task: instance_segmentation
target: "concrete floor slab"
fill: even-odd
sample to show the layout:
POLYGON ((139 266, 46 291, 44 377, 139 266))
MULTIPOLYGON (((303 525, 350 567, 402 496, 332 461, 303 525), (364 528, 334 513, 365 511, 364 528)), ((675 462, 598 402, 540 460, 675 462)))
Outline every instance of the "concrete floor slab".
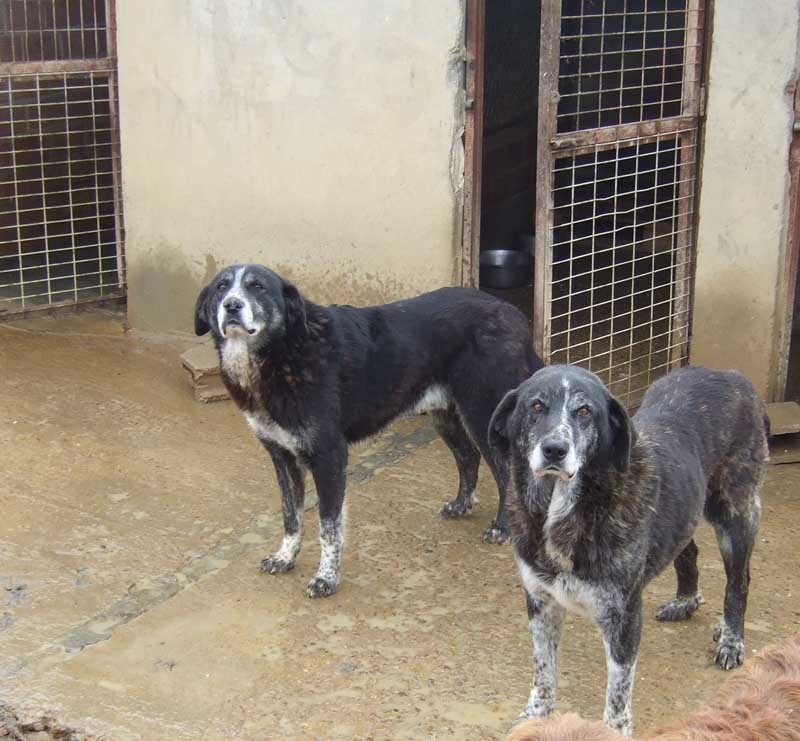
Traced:
MULTIPOLYGON (((351 455, 348 538, 340 593, 326 600, 310 601, 302 593, 318 559, 315 515, 309 512, 305 547, 294 572, 276 577, 258 573, 258 561, 276 545, 280 529, 279 496, 271 466, 231 403, 204 405, 194 401, 178 359, 191 340, 150 338, 123 333, 119 316, 95 314, 56 319, 42 317, 0 325, 0 448, 3 452, 0 535, 0 699, 30 723, 48 714, 64 726, 111 739, 262 739, 267 738, 500 739, 527 698, 531 676, 525 608, 509 548, 484 545, 479 538, 497 503, 492 481, 482 472, 477 512, 463 521, 441 520, 437 510, 456 490, 456 472, 448 451, 422 419, 404 420, 351 455)), ((664 574, 646 593, 646 619, 634 703, 639 729, 695 707, 725 679, 711 664, 711 632, 721 610, 724 574, 711 530, 703 525, 699 534, 701 583, 707 602, 689 623, 656 625, 653 611, 674 590, 673 574, 664 574)), ((754 560, 748 626, 748 651, 800 630, 800 580, 796 568, 800 466, 771 467, 764 495, 764 522, 754 560)), ((600 636, 585 619, 569 617, 564 639, 560 707, 600 717, 605 673, 600 636)))

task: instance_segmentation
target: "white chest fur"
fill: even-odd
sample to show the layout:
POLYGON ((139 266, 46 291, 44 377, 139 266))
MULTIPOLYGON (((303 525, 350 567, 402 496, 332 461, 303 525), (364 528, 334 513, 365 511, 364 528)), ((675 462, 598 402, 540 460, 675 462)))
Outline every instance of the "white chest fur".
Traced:
POLYGON ((260 441, 273 443, 283 448, 296 455, 301 450, 301 442, 298 436, 282 427, 272 420, 265 412, 257 413, 244 412, 244 416, 248 424, 260 441))
POLYGON ((235 336, 225 340, 222 346, 221 357, 222 368, 226 374, 242 388, 250 387, 253 377, 254 370, 248 346, 244 337, 235 336))
POLYGON ((597 590, 594 586, 583 581, 568 573, 559 573, 552 582, 545 580, 526 563, 515 555, 521 579, 526 590, 531 595, 549 595, 565 608, 569 610, 592 618, 601 600, 597 590))
POLYGON ((450 395, 446 388, 437 384, 428 387, 420 398, 413 407, 413 414, 419 414, 428 413, 434 411, 447 409, 451 401, 450 395))

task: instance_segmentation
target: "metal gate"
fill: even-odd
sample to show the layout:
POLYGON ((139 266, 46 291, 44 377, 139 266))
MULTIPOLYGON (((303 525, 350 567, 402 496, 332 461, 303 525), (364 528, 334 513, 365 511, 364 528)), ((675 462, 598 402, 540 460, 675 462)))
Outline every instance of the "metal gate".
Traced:
POLYGON ((549 363, 577 363, 597 372, 626 403, 635 407, 652 380, 688 359, 690 299, 694 259, 695 190, 697 175, 698 131, 701 103, 703 0, 543 0, 542 9, 538 138, 534 331, 537 349, 549 363))
POLYGON ((0 315, 53 306, 80 304, 124 295, 125 284, 118 128, 114 11, 113 0, 4 0, 0 7, 0 315))

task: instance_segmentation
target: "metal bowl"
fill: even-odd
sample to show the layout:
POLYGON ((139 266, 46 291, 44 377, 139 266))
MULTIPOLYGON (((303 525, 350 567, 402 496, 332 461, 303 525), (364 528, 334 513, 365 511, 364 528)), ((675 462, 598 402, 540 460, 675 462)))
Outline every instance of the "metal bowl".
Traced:
POLYGON ((499 249, 481 250, 480 257, 480 285, 491 288, 512 288, 525 286, 531 284, 533 268, 533 259, 531 255, 521 250, 499 249))

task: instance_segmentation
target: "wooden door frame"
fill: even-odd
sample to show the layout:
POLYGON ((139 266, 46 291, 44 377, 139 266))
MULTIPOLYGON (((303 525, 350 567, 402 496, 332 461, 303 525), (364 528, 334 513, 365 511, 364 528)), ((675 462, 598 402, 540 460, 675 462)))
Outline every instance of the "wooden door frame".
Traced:
POLYGON ((479 287, 479 263, 481 220, 481 201, 483 142, 484 78, 485 0, 465 0, 465 106, 463 217, 460 269, 460 285, 468 287, 479 287))
MULTIPOLYGON (((794 308, 798 278, 798 267, 800 263, 800 130, 793 128, 788 158, 789 172, 789 204, 786 242, 775 310, 776 327, 770 387, 768 391, 768 401, 785 401, 788 378, 794 308)), ((794 122, 800 122, 800 78, 795 82, 794 99, 794 122)))

